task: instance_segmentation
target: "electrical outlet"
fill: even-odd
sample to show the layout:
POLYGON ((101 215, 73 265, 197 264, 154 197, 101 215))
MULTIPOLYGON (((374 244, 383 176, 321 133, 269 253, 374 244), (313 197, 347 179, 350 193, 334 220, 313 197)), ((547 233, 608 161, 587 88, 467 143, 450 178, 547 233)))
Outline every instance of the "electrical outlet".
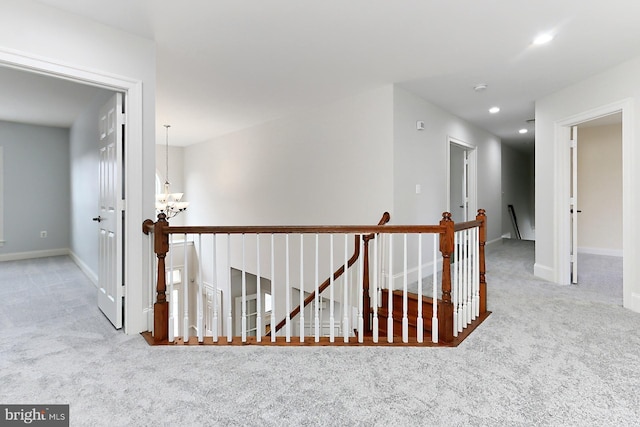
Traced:
POLYGON ((40 233, 40 237, 42 238, 46 238, 47 236, 47 231, 41 231, 40 233))

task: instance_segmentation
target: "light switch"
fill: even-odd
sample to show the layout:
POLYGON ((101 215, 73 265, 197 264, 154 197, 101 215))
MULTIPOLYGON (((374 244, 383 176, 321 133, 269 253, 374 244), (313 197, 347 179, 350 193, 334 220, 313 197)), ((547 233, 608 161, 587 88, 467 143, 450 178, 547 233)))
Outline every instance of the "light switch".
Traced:
POLYGON ((415 192, 416 194, 420 194, 421 192, 421 186, 420 184, 416 184, 415 188, 415 192))

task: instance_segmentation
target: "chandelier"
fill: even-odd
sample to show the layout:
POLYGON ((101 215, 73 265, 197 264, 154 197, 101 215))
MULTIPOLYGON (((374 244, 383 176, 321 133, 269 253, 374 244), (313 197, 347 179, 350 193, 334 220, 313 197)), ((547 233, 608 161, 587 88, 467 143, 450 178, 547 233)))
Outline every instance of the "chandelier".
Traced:
POLYGON ((167 219, 173 218, 179 213, 183 211, 188 207, 189 203, 181 200, 184 193, 171 193, 168 173, 169 167, 168 155, 169 151, 168 144, 168 133, 170 125, 164 125, 166 132, 165 155, 165 180, 163 188, 164 192, 156 195, 156 209, 159 214, 164 214, 167 219))

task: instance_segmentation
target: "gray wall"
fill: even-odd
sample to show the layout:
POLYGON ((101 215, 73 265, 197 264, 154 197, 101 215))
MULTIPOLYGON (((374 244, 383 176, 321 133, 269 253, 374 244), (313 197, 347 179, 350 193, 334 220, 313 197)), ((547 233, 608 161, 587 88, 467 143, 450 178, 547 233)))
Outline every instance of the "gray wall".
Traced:
POLYGON ((22 124, 0 121, 0 143, 4 152, 4 206, 4 246, 0 248, 0 255, 63 249, 69 249, 70 221, 69 129, 22 124), (48 238, 40 238, 40 231, 47 231, 48 238))
POLYGON ((535 194, 534 167, 535 157, 533 152, 522 151, 503 144, 502 151, 502 233, 516 239, 516 234, 508 210, 509 203, 514 206, 520 232, 522 239, 529 240, 535 240, 535 194))
POLYGON ((69 136, 71 173, 70 178, 71 184, 71 225, 70 248, 77 262, 83 266, 83 270, 95 281, 97 281, 98 265, 98 224, 91 219, 98 215, 98 197, 99 193, 98 178, 99 157, 98 150, 98 112, 102 105, 107 102, 114 92, 106 91, 100 92, 77 118, 71 128, 69 136))

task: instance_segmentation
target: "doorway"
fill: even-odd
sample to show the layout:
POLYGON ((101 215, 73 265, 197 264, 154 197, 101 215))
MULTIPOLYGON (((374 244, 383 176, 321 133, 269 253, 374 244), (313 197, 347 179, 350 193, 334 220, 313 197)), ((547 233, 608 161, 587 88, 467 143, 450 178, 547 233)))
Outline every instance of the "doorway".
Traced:
POLYGON ((618 295, 622 299, 622 173, 622 113, 618 112, 572 126, 571 187, 571 214, 572 283, 583 286, 596 285, 599 269, 609 277, 605 284, 611 287, 610 292, 618 295), (598 270, 593 270, 596 265, 600 266, 598 270))
MULTIPOLYGON (((634 167, 631 154, 633 147, 632 133, 633 127, 632 112, 633 104, 631 100, 627 99, 581 113, 556 122, 555 127, 555 153, 557 161, 555 165, 555 171, 557 179, 556 200, 554 211, 556 233, 554 234, 555 254, 556 283, 567 285, 572 283, 571 272, 572 268, 571 253, 572 239, 571 208, 572 164, 571 139, 571 128, 598 119, 618 113, 621 115, 622 188, 621 206, 616 207, 621 211, 622 247, 622 294, 623 306, 627 308, 633 307, 635 297, 631 291, 632 287, 633 267, 630 262, 625 262, 634 246, 631 233, 633 217, 632 204, 632 177, 630 172, 634 167)), ((600 218, 597 226, 607 228, 607 217, 600 218)), ((580 192, 578 188, 576 215, 582 215, 587 212, 578 213, 580 206, 580 192)), ((575 249, 579 251, 580 241, 579 234, 575 249)), ((581 131, 578 127, 578 139, 581 131)), ((581 220, 577 217, 578 226, 581 220)), ((577 273, 581 274, 578 266, 577 273)), ((580 145, 578 141, 578 153, 580 145)))
POLYGON ((447 209, 452 215, 452 219, 455 223, 468 221, 474 218, 477 211, 477 156, 476 147, 463 141, 449 137, 448 142, 448 171, 447 190, 448 198, 447 209))
POLYGON ((116 77, 103 73, 71 66, 52 60, 43 60, 11 51, 0 49, 0 65, 21 71, 73 82, 79 84, 103 88, 125 94, 125 108, 128 113, 128 124, 126 139, 136 143, 128 144, 125 148, 125 175, 127 180, 124 186, 126 197, 130 202, 127 206, 128 214, 125 218, 123 228, 126 248, 130 255, 123 261, 124 279, 125 283, 138 284, 138 288, 134 286, 125 287, 125 319, 124 328, 126 333, 137 333, 148 328, 146 315, 144 308, 150 306, 144 299, 145 292, 140 292, 139 284, 149 281, 145 277, 148 273, 143 266, 147 265, 150 254, 140 252, 139 248, 143 246, 139 225, 149 210, 144 208, 143 185, 143 175, 140 166, 143 162, 142 111, 142 81, 116 77))

